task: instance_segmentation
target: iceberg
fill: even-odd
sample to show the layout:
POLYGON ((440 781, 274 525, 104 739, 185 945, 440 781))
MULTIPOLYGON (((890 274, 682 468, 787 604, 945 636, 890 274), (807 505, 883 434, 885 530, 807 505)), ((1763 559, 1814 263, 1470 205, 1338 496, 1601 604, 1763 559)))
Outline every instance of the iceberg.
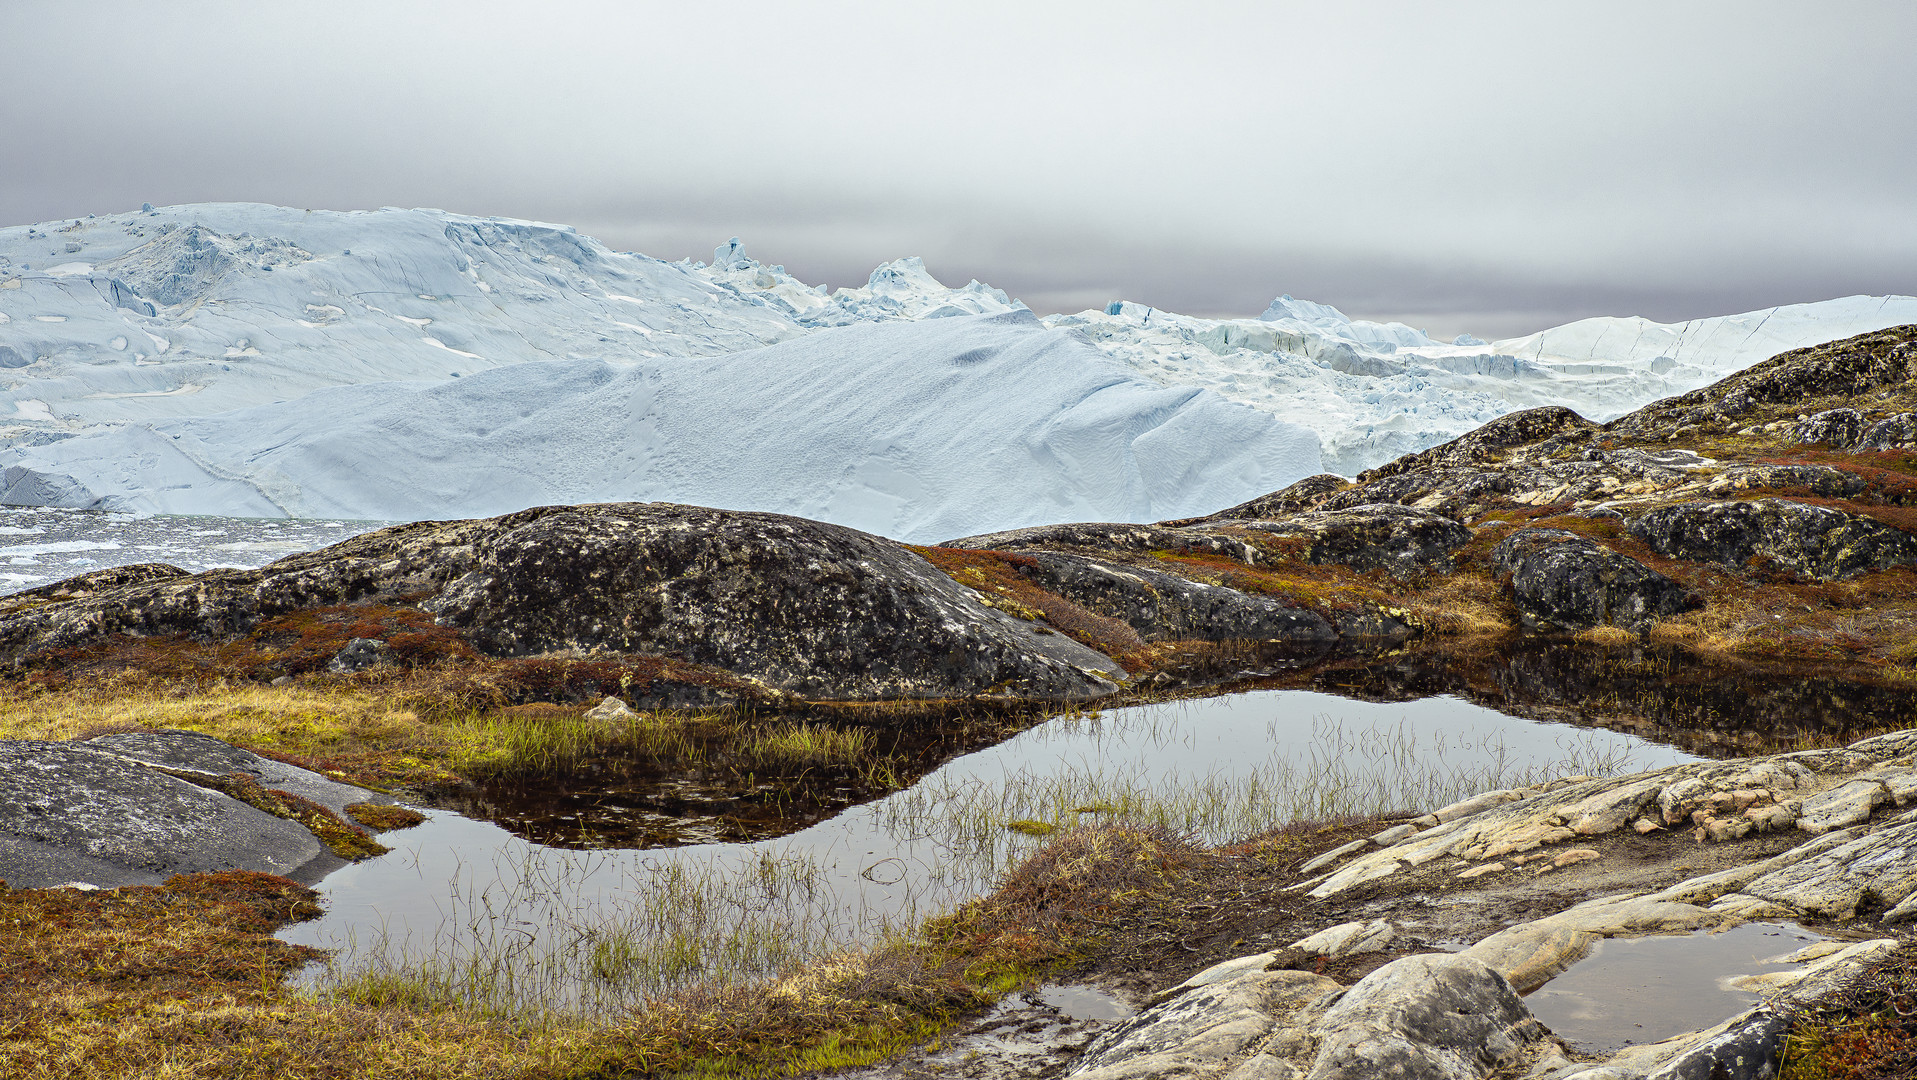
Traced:
POLYGON ((1281 295, 1257 318, 1201 319, 1123 301, 1083 312, 1039 317, 1001 290, 977 281, 949 289, 916 257, 880 265, 862 286, 828 290, 752 258, 737 237, 715 248, 711 264, 614 251, 565 225, 419 209, 336 212, 233 203, 164 207, 0 230, 0 504, 236 515, 406 517, 499 512, 532 502, 653 498, 802 514, 917 539, 1077 518, 1148 520, 1240 503, 1319 467, 1348 475, 1447 440, 1518 408, 1561 404, 1598 420, 1705 384, 1784 349, 1917 320, 1917 298, 1857 297, 1673 324, 1592 318, 1510 341, 1436 341, 1410 325, 1353 320, 1332 306, 1281 295))

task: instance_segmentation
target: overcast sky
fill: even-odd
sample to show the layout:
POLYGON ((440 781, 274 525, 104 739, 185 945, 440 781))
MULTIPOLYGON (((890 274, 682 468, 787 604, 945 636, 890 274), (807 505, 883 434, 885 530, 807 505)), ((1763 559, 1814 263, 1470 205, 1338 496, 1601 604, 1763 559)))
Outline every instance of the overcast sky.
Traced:
POLYGON ((245 200, 338 209, 398 205, 567 222, 619 249, 704 258, 728 236, 808 280, 858 285, 877 262, 916 253, 949 285, 977 276, 1044 310, 1077 310, 1121 297, 1193 314, 1254 314, 1282 291, 1446 334, 1510 335, 1596 313, 1680 319, 1857 293, 1917 293, 1917 10, 1916 3, 1255 3, 665 3, 58 3, 0 0, 0 223, 17 224, 186 201, 245 200))

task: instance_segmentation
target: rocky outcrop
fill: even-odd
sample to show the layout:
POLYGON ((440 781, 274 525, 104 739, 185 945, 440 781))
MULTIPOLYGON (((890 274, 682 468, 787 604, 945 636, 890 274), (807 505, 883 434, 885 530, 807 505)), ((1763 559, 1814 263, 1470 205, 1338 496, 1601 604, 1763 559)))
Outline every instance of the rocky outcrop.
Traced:
POLYGON ((1111 523, 1076 523, 1030 527, 954 539, 939 546, 969 550, 1028 551, 1045 550, 1100 553, 1107 552, 1146 553, 1161 551, 1182 554, 1214 555, 1255 566, 1261 559, 1257 549, 1240 539, 1202 528, 1174 528, 1158 525, 1111 523))
POLYGON ((1712 562, 1737 569, 1760 555, 1792 571, 1820 581, 1842 580, 1872 570, 1917 564, 1917 537, 1857 514, 1834 508, 1780 499, 1763 499, 1754 501, 1688 502, 1652 510, 1630 521, 1629 531, 1661 554, 1671 557, 1712 562))
POLYGON ((1326 473, 1303 478, 1285 488, 1204 517, 1161 524, 1186 526, 1219 521, 1245 521, 1282 519, 1317 508, 1328 495, 1352 486, 1350 481, 1338 475, 1326 473))
POLYGON ((1513 598, 1527 625, 1578 631, 1608 624, 1638 633, 1662 617, 1697 608, 1701 602, 1681 585, 1630 558, 1564 530, 1528 528, 1514 532, 1493 548, 1492 564, 1500 574, 1508 575, 1513 598))
POLYGON ((1555 405, 1517 411, 1492 421, 1470 433, 1434 448, 1408 455, 1359 475, 1358 482, 1362 485, 1401 474, 1479 466, 1496 460, 1500 451, 1571 433, 1589 433, 1598 427, 1569 409, 1555 405))
POLYGON ((1454 519, 1429 511, 1391 503, 1369 503, 1345 509, 1309 512, 1274 521, 1215 522, 1216 526, 1232 524, 1274 535, 1298 537, 1307 541, 1305 560, 1315 564, 1337 563, 1368 572, 1382 572, 1401 579, 1453 569, 1453 553, 1471 539, 1471 531, 1454 519))
POLYGON ((1030 562, 1018 571, 1041 586, 1097 614, 1129 623, 1145 641, 1184 640, 1256 640, 1325 647, 1339 640, 1338 630, 1322 616, 1283 598, 1262 597, 1227 588, 1200 583, 1168 573, 1113 564, 1080 556, 1041 552, 1026 552, 1030 562))
POLYGON ((211 777, 238 775, 249 777, 264 788, 288 792, 330 809, 334 814, 345 815, 348 805, 367 802, 382 803, 390 800, 358 786, 334 781, 309 770, 257 755, 206 735, 186 731, 164 730, 103 735, 89 740, 82 745, 100 748, 134 761, 171 770, 192 772, 211 777))
POLYGON ((1306 1080, 1473 1080, 1517 1063, 1529 1045, 1542 1041, 1547 1034, 1503 976, 1470 956, 1438 954, 1404 957, 1380 968, 1347 990, 1313 1027, 1321 1045, 1306 1080))
POLYGON ((654 504, 565 509, 484 538, 468 571, 422 605, 490 654, 511 656, 565 649, 660 653, 749 675, 781 689, 817 697, 880 698, 976 695, 996 691, 1034 699, 1067 700, 1098 696, 1116 688, 1102 673, 1120 673, 1114 661, 1058 634, 1039 634, 1032 625, 979 603, 977 596, 905 549, 855 530, 797 518, 654 504))
POLYGON ((1917 382, 1917 327, 1901 326, 1783 353, 1707 387, 1655 403, 1605 425, 1605 433, 1624 438, 1665 441, 1695 432, 1732 431, 1766 422, 1787 421, 1790 427, 1801 417, 1835 408, 1850 408, 1867 396, 1902 393, 1917 382))
POLYGON ((1435 895, 1453 885, 1451 911, 1489 903, 1500 890, 1525 890, 1549 899, 1545 914, 1489 929, 1459 952, 1414 952, 1380 965, 1347 989, 1304 971, 1313 957, 1396 946, 1401 936, 1388 918, 1334 925, 1277 950, 1224 960, 1155 995, 1141 1013, 1098 1036, 1069 1075, 1114 1080, 1160 1076, 1271 1080, 1390 1077, 1478 1078, 1521 1075, 1543 1080, 1758 1080, 1775 1074, 1793 1009, 1831 996, 1898 949, 1897 940, 1856 934, 1764 960, 1765 972, 1726 975, 1721 983, 1767 1000, 1710 1027, 1636 1045, 1596 1058, 1550 1036, 1518 995, 1545 986, 1607 938, 1694 934, 1759 920, 1875 918, 1885 925, 1917 917, 1917 811, 1863 820, 1781 850, 1775 843, 1662 887, 1605 885, 1643 878, 1643 843, 1631 849, 1631 867, 1557 888, 1527 885, 1539 873, 1573 874, 1606 858, 1596 849, 1567 847, 1625 829, 1700 823, 1698 835, 1670 838, 1679 873, 1705 859, 1708 823, 1733 817, 1752 822, 1779 806, 1788 811, 1782 829, 1828 793, 1866 783, 1882 790, 1879 808, 1917 798, 1917 731, 1902 731, 1831 749, 1689 765, 1606 779, 1572 778, 1526 788, 1481 793, 1306 863, 1303 874, 1349 857, 1344 870, 1289 887, 1321 900, 1390 874, 1423 873, 1425 884, 1366 902, 1428 929, 1435 895), (1457 872, 1458 861, 1503 860, 1457 872), (1520 879, 1504 863, 1531 863, 1520 879))
MULTIPOLYGON (((158 884, 174 874, 240 869, 268 872, 310 882, 342 864, 308 829, 209 789, 165 773, 106 744, 0 741, 0 878, 14 888, 48 887, 76 881, 99 887, 158 884)), ((354 802, 373 798, 372 792, 359 792, 354 802)))
POLYGON ((182 577, 162 574, 75 592, 67 598, 0 601, 0 653, 16 660, 36 651, 98 642, 114 634, 183 634, 212 639, 245 633, 269 617, 323 605, 375 600, 421 608, 492 656, 569 652, 661 655, 727 671, 780 690, 821 698, 863 699, 1001 694, 1043 700, 1077 700, 1112 692, 1119 665, 1088 647, 982 604, 978 596, 903 547, 851 529, 782 515, 738 513, 662 503, 539 508, 492 519, 399 526, 249 571, 219 571, 182 577))

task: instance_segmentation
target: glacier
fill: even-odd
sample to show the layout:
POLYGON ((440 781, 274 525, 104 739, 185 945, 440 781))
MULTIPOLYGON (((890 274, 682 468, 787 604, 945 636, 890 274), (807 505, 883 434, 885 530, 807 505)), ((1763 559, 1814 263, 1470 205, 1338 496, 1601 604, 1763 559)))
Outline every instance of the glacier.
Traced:
POLYGON ((1917 298, 1855 297, 1676 324, 1593 318, 1506 342, 1438 341, 1405 324, 1352 320, 1333 307, 1282 295, 1256 318, 1206 320, 1118 300, 1102 309, 1040 317, 989 284, 947 288, 916 257, 883 264, 862 287, 827 290, 749 257, 735 238, 703 264, 614 251, 567 226, 426 210, 312 211, 251 204, 188 204, 0 230, 0 504, 179 514, 400 519, 493 513, 538 502, 649 498, 803 514, 915 541, 1071 518, 1150 520, 1228 506, 1324 468, 1346 475, 1453 437, 1516 408, 1557 403, 1599 420, 1702 385, 1784 349, 1917 320, 1917 298))
POLYGON ((540 503, 651 500, 773 511, 832 521, 899 539, 926 541, 1044 521, 1093 518, 1142 521, 1207 512, 1247 489, 1265 489, 1318 470, 1318 446, 1312 433, 1197 389, 1158 387, 1104 361, 1093 347, 1022 312, 854 325, 734 354, 614 365, 596 359, 502 366, 459 380, 333 386, 297 399, 203 417, 116 426, 16 451, 7 458, 4 501, 16 505, 97 505, 113 511, 184 514, 215 504, 237 515, 401 520, 498 514, 540 503))

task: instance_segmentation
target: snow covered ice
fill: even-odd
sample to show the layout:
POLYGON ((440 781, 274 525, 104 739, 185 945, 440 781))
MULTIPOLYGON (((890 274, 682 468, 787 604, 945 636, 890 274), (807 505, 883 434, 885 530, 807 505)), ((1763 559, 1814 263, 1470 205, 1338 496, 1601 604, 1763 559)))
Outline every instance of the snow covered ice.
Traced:
POLYGON ((1561 403, 1598 420, 1711 381, 1781 350, 1917 319, 1917 298, 1859 297, 1666 326, 1635 319, 1591 319, 1508 342, 1435 341, 1410 326, 1352 320, 1328 306, 1282 296, 1255 319, 1201 320, 1128 303, 1041 319, 989 284, 946 288, 915 258, 881 265, 864 287, 829 292, 750 258, 736 240, 719 247, 710 265, 615 252, 567 227, 410 209, 344 213, 205 203, 0 231, 0 503, 161 513, 397 519, 462 516, 589 499, 654 499, 805 514, 915 541, 1067 519, 1148 520, 1218 509, 1325 468, 1348 474, 1455 436, 1514 408, 1561 403))

